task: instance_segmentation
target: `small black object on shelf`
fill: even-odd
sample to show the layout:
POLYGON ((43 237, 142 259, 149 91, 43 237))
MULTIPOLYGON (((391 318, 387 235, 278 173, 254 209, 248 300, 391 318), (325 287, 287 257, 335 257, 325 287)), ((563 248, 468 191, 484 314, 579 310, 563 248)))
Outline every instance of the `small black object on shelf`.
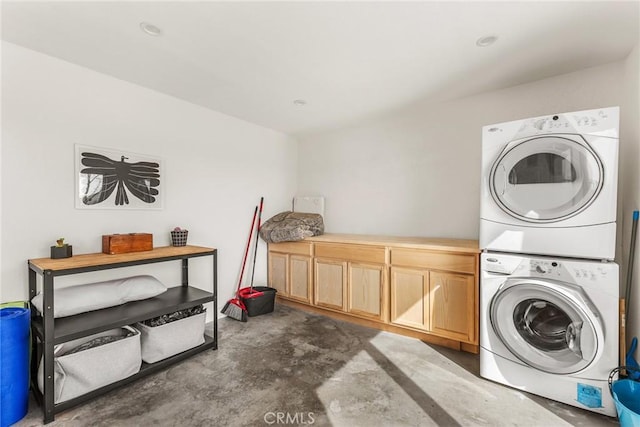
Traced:
POLYGON ((49 256, 53 259, 57 259, 66 258, 72 257, 72 245, 65 244, 65 245, 59 247, 57 246, 51 246, 51 256, 49 256))
POLYGON ((56 246, 51 246, 51 258, 56 259, 67 258, 72 257, 72 245, 66 244, 64 242, 64 238, 59 238, 56 242, 56 246))

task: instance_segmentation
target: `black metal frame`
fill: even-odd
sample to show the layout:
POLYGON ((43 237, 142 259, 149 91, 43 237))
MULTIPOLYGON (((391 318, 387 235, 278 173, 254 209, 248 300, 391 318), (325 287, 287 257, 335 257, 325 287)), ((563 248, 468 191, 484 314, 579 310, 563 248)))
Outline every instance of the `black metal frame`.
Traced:
POLYGON ((42 408, 45 425, 54 420, 55 414, 88 401, 100 395, 162 369, 207 349, 217 350, 218 336, 217 303, 217 250, 180 255, 160 256, 156 258, 92 265, 86 267, 44 270, 28 261, 29 295, 31 300, 37 293, 37 273, 43 276, 43 313, 39 315, 35 309, 31 309, 32 341, 31 372, 31 387, 35 398, 42 408), (213 302, 213 337, 205 335, 205 343, 199 346, 152 364, 143 363, 140 372, 132 376, 70 400, 55 405, 54 398, 54 345, 76 338, 143 320, 209 302, 213 302), (80 273, 170 261, 181 260, 182 285, 177 288, 171 288, 159 296, 151 299, 127 303, 121 306, 110 308, 58 319, 59 329, 54 328, 54 302, 53 293, 55 277, 80 273), (209 293, 194 287, 190 287, 188 281, 189 257, 213 256, 213 292, 209 293), (44 366, 43 391, 41 394, 38 384, 38 363, 42 357, 44 366))

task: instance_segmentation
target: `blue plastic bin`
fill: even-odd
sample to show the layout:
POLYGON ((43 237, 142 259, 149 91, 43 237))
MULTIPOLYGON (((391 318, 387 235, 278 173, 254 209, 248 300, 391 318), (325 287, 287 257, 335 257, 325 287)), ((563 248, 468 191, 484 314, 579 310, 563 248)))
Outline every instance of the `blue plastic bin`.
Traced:
POLYGON ((30 340, 30 310, 25 307, 27 303, 9 303, 0 305, 0 426, 5 427, 15 423, 20 420, 27 414, 28 406, 29 382, 30 340), (14 305, 23 305, 20 308, 14 305))
POLYGON ((635 427, 640 426, 640 382, 630 379, 620 379, 612 382, 613 375, 621 370, 636 371, 633 367, 618 367, 613 370, 609 377, 609 386, 617 411, 620 424, 623 427, 635 427))

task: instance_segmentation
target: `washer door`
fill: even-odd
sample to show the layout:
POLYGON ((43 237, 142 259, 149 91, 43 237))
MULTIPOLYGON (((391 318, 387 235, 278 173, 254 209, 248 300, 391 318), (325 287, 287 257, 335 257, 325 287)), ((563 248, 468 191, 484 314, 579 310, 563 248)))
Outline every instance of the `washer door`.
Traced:
POLYGON ((512 354, 526 364, 540 370, 554 374, 569 374, 581 371, 591 364, 602 350, 603 333, 598 314, 592 310, 587 297, 579 287, 562 282, 521 278, 519 279, 507 279, 499 288, 490 305, 490 321, 495 332, 512 354))
POLYGON ((494 164, 490 173, 489 186, 493 198, 500 208, 508 214, 523 221, 539 223, 557 222, 578 214, 592 203, 598 195, 602 187, 604 173, 602 163, 595 153, 583 139, 576 135, 536 137, 508 145, 494 164))

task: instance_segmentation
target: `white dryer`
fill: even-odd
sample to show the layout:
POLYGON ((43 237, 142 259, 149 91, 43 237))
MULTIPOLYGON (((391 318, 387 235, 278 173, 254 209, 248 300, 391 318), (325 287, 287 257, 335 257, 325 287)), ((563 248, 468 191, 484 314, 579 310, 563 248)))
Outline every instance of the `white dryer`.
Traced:
POLYGON ((584 261, 563 258, 533 257, 511 254, 482 253, 481 258, 480 348, 480 373, 482 377, 535 394, 571 405, 611 416, 616 416, 616 409, 608 389, 607 379, 611 370, 618 366, 618 265, 612 262, 584 261))
POLYGON ((615 255, 618 149, 619 107, 607 108, 545 116, 483 127, 480 247, 487 250, 584 258, 613 260, 615 255))

